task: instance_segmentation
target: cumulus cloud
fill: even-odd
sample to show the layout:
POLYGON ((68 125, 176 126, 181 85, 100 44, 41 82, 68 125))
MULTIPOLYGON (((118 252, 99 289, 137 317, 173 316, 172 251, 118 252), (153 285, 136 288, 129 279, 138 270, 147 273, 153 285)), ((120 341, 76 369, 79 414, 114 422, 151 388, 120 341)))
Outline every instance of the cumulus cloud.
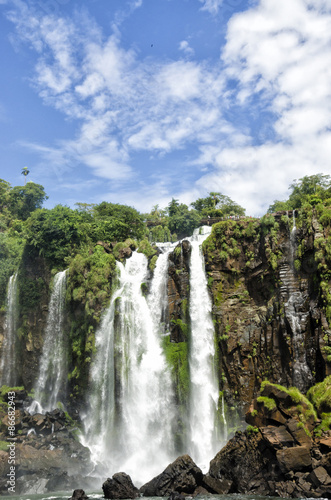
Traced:
MULTIPOLYGON (((320 0, 258 0, 249 10, 234 15, 229 21, 226 42, 219 61, 195 60, 194 53, 186 39, 178 44, 183 58, 172 60, 141 59, 133 49, 124 49, 120 42, 119 25, 107 38, 92 20, 51 16, 38 17, 22 2, 20 14, 10 14, 21 37, 33 47, 38 55, 33 83, 45 103, 54 107, 77 124, 77 135, 70 140, 58 142, 54 147, 39 146, 39 153, 53 164, 68 168, 80 163, 91 169, 95 176, 122 184, 133 179, 143 196, 134 194, 127 184, 121 194, 136 199, 140 209, 143 203, 163 203, 157 200, 175 196, 189 202, 209 191, 219 190, 247 208, 249 214, 262 214, 275 197, 286 198, 288 184, 295 178, 329 171, 331 115, 331 8, 328 1, 320 0), (132 161, 136 153, 156 158, 178 151, 187 152, 178 176, 178 164, 169 172, 162 171, 152 162, 158 178, 145 185, 132 161), (171 175, 176 171, 178 181, 175 194, 171 175)), ((216 15, 222 3, 218 0, 200 0, 203 9, 216 15)), ((132 9, 141 7, 140 0, 130 3, 132 9)))
POLYGON ((250 213, 260 214, 276 196, 281 199, 288 196, 287 188, 292 179, 321 172, 328 172, 331 149, 331 51, 331 7, 324 2, 310 2, 303 0, 261 0, 255 8, 236 15, 230 20, 223 56, 228 77, 237 81, 237 86, 231 98, 248 114, 255 109, 268 109, 273 115, 272 127, 276 138, 263 144, 254 144, 255 138, 251 136, 251 145, 237 148, 201 148, 201 163, 208 161, 217 168, 212 174, 201 178, 198 184, 206 190, 217 187, 224 189, 247 208, 250 213))

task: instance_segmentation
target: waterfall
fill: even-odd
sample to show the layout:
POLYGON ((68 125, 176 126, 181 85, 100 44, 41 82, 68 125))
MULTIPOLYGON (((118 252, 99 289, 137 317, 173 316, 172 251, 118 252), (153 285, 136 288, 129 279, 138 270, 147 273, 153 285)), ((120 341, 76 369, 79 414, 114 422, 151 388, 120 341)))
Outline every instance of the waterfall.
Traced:
POLYGON ((118 287, 99 329, 96 334, 96 342, 97 352, 92 366, 90 394, 88 402, 88 411, 84 419, 85 434, 81 441, 91 449, 93 459, 107 465, 107 473, 111 474, 123 470, 136 481, 146 481, 161 471, 174 457, 173 436, 173 423, 175 415, 174 400, 170 374, 161 345, 160 323, 163 310, 166 306, 167 252, 158 258, 147 301, 141 289, 148 275, 147 259, 143 254, 135 252, 125 265, 117 263, 120 274, 118 287))
POLYGON ((66 275, 67 271, 63 271, 56 274, 54 278, 53 288, 49 303, 49 309, 41 358, 39 373, 35 386, 35 399, 29 409, 30 413, 50 411, 55 408, 60 399, 64 394, 67 382, 67 343, 64 328, 64 313, 66 286, 66 275))
POLYGON ((203 470, 208 468, 210 460, 220 448, 220 443, 217 437, 217 428, 216 421, 219 393, 218 383, 215 371, 215 358, 214 327, 212 319, 212 304, 208 290, 201 244, 209 233, 201 234, 196 230, 191 240, 192 246, 190 268, 190 310, 191 326, 189 363, 191 384, 190 391, 189 423, 190 433, 188 446, 190 455, 203 470))
POLYGON ((15 386, 17 382, 16 350, 17 311, 17 273, 16 273, 10 277, 8 285, 6 314, 5 319, 3 343, 1 351, 0 374, 0 385, 15 386))
POLYGON ((285 314, 288 320, 292 333, 293 357, 293 385, 297 387, 304 393, 308 388, 312 379, 312 375, 307 364, 305 347, 304 346, 304 337, 303 333, 309 314, 305 309, 306 295, 300 288, 298 281, 295 275, 295 268, 294 264, 296 252, 296 238, 297 232, 295 214, 295 210, 293 210, 293 226, 290 235, 290 259, 289 266, 281 271, 281 278, 285 282, 288 299, 285 304, 285 314))

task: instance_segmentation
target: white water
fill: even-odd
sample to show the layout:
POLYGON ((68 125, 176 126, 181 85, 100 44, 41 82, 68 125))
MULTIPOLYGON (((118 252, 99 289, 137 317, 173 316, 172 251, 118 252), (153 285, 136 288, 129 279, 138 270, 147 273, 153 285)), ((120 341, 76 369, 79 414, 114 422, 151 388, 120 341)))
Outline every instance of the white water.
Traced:
MULTIPOLYGON (((309 313, 304 310, 304 305, 306 298, 304 294, 300 290, 299 285, 291 290, 289 288, 289 295, 288 300, 285 305, 285 312, 291 327, 292 333, 292 342, 294 354, 293 361, 293 385, 305 392, 309 386, 312 376, 309 368, 307 364, 306 355, 304 344, 303 331, 305 323, 306 324, 309 313)), ((293 275, 293 279, 295 280, 295 274, 294 263, 296 252, 296 236, 297 232, 295 216, 295 212, 293 209, 293 225, 290 237, 290 268, 289 273, 293 275)))
POLYGON ((67 346, 66 337, 64 329, 64 313, 66 286, 66 270, 56 274, 54 278, 53 289, 50 299, 49 305, 49 309, 39 372, 34 389, 35 389, 35 399, 29 409, 30 413, 38 412, 43 413, 56 408, 61 396, 65 391, 67 380, 67 346))
POLYGON ((120 271, 119 287, 112 300, 101 326, 96 335, 97 353, 92 367, 90 396, 88 402, 89 410, 84 419, 85 436, 81 441, 90 447, 95 462, 101 461, 106 464, 108 475, 122 470, 129 474, 136 483, 146 481, 163 470, 174 457, 173 439, 174 399, 169 370, 161 347, 160 322, 166 298, 167 254, 160 255, 155 270, 148 302, 141 291, 141 285, 147 278, 147 258, 142 254, 134 252, 131 258, 126 260, 126 265, 117 264, 120 271))
POLYGON ((0 385, 15 386, 17 382, 16 350, 17 311, 17 273, 16 273, 10 277, 8 285, 7 296, 7 303, 5 320, 4 335, 1 352, 0 373, 0 385))
POLYGON ((189 362, 191 386, 190 391, 189 425, 190 429, 188 448, 193 460, 205 471, 209 466, 209 462, 220 448, 220 444, 217 434, 216 416, 217 412, 219 393, 218 383, 214 365, 215 361, 214 326, 212 320, 212 305, 208 290, 201 244, 210 232, 204 230, 205 234, 200 235, 197 229, 191 240, 192 248, 190 266, 190 307, 191 329, 189 362))

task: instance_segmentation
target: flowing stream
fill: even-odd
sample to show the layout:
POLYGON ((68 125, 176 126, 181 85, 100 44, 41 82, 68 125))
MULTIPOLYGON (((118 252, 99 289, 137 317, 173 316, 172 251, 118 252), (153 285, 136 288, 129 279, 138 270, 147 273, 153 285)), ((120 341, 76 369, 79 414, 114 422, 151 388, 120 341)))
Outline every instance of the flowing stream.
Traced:
POLYGON ((29 409, 30 413, 44 413, 55 408, 63 395, 64 395, 67 382, 67 345, 64 327, 64 316, 66 285, 66 277, 67 271, 63 271, 56 274, 54 278, 53 288, 49 303, 49 309, 42 353, 38 377, 34 388, 35 390, 34 400, 29 409))
POLYGON ((18 303, 17 300, 17 275, 16 273, 10 277, 8 285, 7 296, 7 303, 5 321, 4 334, 1 352, 0 373, 0 385, 6 385, 12 387, 16 385, 17 381, 16 350, 16 340, 17 318, 18 313, 17 308, 18 303))

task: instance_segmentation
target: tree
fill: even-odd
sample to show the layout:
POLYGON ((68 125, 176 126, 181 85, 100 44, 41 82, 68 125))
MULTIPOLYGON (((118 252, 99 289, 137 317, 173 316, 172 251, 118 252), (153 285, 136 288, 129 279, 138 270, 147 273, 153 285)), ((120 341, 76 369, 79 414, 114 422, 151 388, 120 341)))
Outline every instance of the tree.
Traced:
POLYGON ((135 209, 126 205, 116 204, 107 202, 103 202, 94 207, 94 217, 99 220, 102 219, 112 225, 114 231, 109 236, 108 240, 124 241, 128 238, 142 238, 145 233, 145 226, 142 215, 135 209), (116 223, 118 227, 116 231, 116 223))
POLYGON ((34 182, 29 182, 24 186, 16 186, 9 191, 8 196, 8 208, 13 216, 19 219, 26 220, 30 215, 34 211, 42 207, 43 203, 49 197, 46 194, 42 185, 33 183, 34 182))
POLYGON ((184 237, 192 234, 194 229, 200 225, 200 220, 201 218, 199 214, 196 210, 189 210, 187 204, 179 204, 178 200, 172 198, 172 199, 167 208, 169 216, 168 226, 171 232, 172 233, 176 233, 180 239, 184 237))
POLYGON ((75 250, 81 245, 88 240, 89 225, 83 221, 84 216, 77 211, 61 205, 57 205, 52 209, 38 209, 32 213, 26 222, 26 233, 27 243, 35 248, 39 254, 43 255, 54 264, 62 266, 65 258, 69 256, 75 250))
POLYGON ((10 183, 2 179, 0 179, 0 210, 2 211, 5 206, 7 205, 8 199, 8 195, 11 188, 11 187, 10 183))
POLYGON ((236 216, 240 216, 245 215, 245 209, 232 200, 231 198, 218 192, 210 192, 206 198, 201 198, 190 204, 203 216, 217 217, 236 216))
POLYGON ((290 210, 297 209, 303 206, 304 202, 314 206, 331 196, 331 180, 329 175, 319 174, 309 176, 305 176, 296 181, 296 178, 288 188, 293 192, 291 192, 288 200, 284 201, 275 200, 273 204, 269 206, 268 212, 271 213, 277 211, 290 210))
POLYGON ((21 174, 24 175, 24 185, 26 185, 26 179, 27 175, 31 172, 28 169, 28 167, 23 167, 22 170, 21 174))

